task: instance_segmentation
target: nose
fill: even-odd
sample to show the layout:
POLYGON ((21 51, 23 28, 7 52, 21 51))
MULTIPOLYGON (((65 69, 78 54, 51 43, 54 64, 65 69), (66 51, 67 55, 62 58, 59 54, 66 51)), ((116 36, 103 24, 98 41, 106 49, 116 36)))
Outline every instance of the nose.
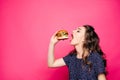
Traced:
POLYGON ((75 31, 77 30, 73 30, 73 33, 77 32, 75 31))

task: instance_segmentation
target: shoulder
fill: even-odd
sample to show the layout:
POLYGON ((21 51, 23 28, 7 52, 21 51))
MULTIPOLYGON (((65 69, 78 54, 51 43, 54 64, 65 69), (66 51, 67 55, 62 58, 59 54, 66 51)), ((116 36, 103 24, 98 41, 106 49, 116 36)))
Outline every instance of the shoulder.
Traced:
POLYGON ((102 58, 102 56, 98 53, 90 53, 90 56, 96 58, 102 58))
POLYGON ((102 61, 103 59, 103 57, 98 53, 90 53, 90 57, 89 55, 90 59, 91 59, 95 61, 102 61))
POLYGON ((70 53, 65 56, 63 57, 72 58, 76 56, 76 54, 74 53, 70 53))
POLYGON ((76 55, 75 53, 70 53, 63 57, 64 60, 67 61, 74 59, 76 55))
POLYGON ((75 59, 75 54, 67 54, 67 55, 63 57, 63 59, 65 63, 65 64, 69 66, 72 61, 73 63, 74 57, 75 59))

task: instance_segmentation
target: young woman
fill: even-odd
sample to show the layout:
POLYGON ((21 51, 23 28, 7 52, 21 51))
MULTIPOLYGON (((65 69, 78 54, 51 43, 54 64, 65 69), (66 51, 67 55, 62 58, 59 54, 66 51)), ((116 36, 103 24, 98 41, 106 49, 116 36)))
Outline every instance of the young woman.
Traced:
POLYGON ((58 67, 67 65, 69 72, 69 79, 72 80, 106 80, 105 74, 106 72, 105 68, 106 66, 106 60, 104 58, 104 54, 99 45, 99 38, 95 31, 93 27, 89 25, 83 25, 83 26, 76 28, 78 29, 73 30, 71 44, 72 45, 74 46, 74 50, 69 53, 69 54, 64 57, 57 59, 54 58, 54 49, 57 42, 59 42, 59 40, 57 38, 56 33, 51 37, 48 51, 48 66, 51 67, 58 67))

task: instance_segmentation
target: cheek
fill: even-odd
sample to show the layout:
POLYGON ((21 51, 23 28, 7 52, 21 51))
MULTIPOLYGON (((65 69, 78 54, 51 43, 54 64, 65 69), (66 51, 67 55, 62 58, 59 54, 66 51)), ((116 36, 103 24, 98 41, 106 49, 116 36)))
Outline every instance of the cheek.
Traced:
POLYGON ((76 42, 78 42, 78 43, 83 41, 84 40, 84 36, 81 34, 79 34, 76 38, 76 42))
POLYGON ((81 37, 76 37, 76 42, 79 42, 81 39, 81 37))
POLYGON ((71 44, 74 45, 81 43, 80 42, 80 38, 79 37, 75 37, 75 38, 71 40, 71 44))
POLYGON ((76 37, 77 40, 79 40, 84 36, 82 34, 78 34, 76 37))

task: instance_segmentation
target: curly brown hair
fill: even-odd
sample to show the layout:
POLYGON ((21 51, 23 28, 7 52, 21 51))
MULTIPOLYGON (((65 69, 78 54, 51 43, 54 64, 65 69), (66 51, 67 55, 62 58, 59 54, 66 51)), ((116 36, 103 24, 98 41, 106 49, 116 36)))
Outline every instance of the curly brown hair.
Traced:
MULTIPOLYGON (((88 58, 88 57, 91 52, 93 53, 97 53, 100 54, 103 59, 105 68, 106 66, 106 62, 105 55, 101 48, 99 44, 100 40, 97 34, 94 29, 91 25, 83 25, 83 28, 84 26, 86 30, 85 35, 85 37, 83 45, 83 53, 82 57, 83 61, 83 67, 84 69, 84 65, 88 65, 89 67, 89 71, 90 71, 92 67, 92 63, 86 59, 88 58)), ((76 52, 75 48, 74 50, 69 53, 76 53, 76 52)))

